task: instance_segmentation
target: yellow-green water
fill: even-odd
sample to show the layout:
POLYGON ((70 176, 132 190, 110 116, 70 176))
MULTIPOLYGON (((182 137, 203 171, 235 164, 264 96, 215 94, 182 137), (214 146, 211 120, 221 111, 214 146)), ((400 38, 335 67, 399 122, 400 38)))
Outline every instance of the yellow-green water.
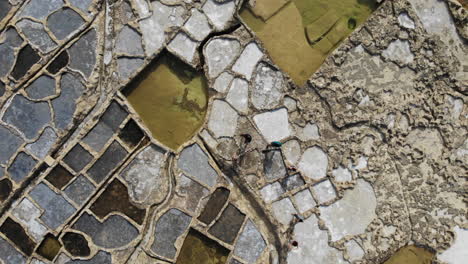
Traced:
POLYGON ((328 55, 357 27, 362 24, 377 7, 376 0, 257 0, 255 7, 245 8, 239 13, 243 21, 254 31, 265 47, 275 63, 284 71, 288 73, 292 79, 297 85, 302 86, 320 66, 328 55))
POLYGON ((184 242, 176 263, 177 264, 225 264, 229 255, 229 251, 214 241, 208 238, 202 234, 192 229, 187 236, 184 242))
POLYGON ((137 79, 124 90, 124 93, 145 124, 151 131, 153 136, 159 141, 174 150, 191 138, 203 123, 207 109, 208 95, 208 91, 207 82, 203 75, 169 54, 165 53, 154 63, 144 70, 137 79))
POLYGON ((435 254, 426 249, 412 245, 410 245, 399 249, 395 254, 382 264, 431 264, 435 254))

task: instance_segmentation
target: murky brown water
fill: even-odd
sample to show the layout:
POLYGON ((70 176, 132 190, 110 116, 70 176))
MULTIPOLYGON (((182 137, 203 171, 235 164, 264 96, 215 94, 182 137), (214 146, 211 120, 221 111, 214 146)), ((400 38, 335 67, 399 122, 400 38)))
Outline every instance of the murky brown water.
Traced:
POLYGON ((177 260, 176 264, 195 264, 193 263, 202 264, 225 264, 230 251, 223 247, 216 242, 208 238, 204 235, 195 230, 191 229, 184 242, 181 251, 177 260))
POLYGON ((357 27, 362 24, 377 7, 376 0, 256 0, 256 6, 250 9, 245 8, 241 11, 240 15, 244 22, 255 32, 274 61, 282 70, 288 73, 297 85, 303 85, 320 66, 328 55, 357 27))
POLYGON ((135 82, 129 85, 124 91, 129 101, 151 131, 154 137, 159 141, 172 149, 176 149, 192 137, 196 131, 200 128, 204 121, 207 108, 208 96, 208 89, 206 80, 203 74, 201 74, 171 55, 165 53, 154 63, 142 72, 135 82))
POLYGON ((410 245, 399 249, 395 254, 382 264, 431 264, 434 258, 435 254, 428 250, 424 248, 413 246, 415 245, 410 245))

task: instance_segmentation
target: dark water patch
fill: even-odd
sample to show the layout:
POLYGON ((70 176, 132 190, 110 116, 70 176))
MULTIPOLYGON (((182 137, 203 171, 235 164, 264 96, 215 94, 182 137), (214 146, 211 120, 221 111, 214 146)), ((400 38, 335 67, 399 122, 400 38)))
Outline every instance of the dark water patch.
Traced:
POLYGON ((62 187, 68 184, 74 177, 68 170, 59 164, 57 166, 52 169, 45 179, 55 187, 58 189, 62 189, 62 187))
POLYGON ((227 258, 229 254, 229 250, 220 245, 215 241, 210 239, 201 233, 191 228, 183 244, 181 251, 177 260, 175 264, 191 264, 195 263, 212 264, 224 264, 227 262, 227 258))
POLYGON ((210 224, 217 216, 220 212, 224 206, 228 199, 230 192, 228 189, 221 187, 216 189, 210 197, 204 209, 198 218, 200 221, 206 224, 210 224))
POLYGON ((35 50, 34 50, 29 44, 21 49, 18 55, 16 63, 12 72, 11 75, 14 79, 18 80, 22 78, 30 69, 33 65, 37 63, 41 58, 35 50))
POLYGON ((12 191, 12 184, 10 180, 8 179, 4 179, 0 180, 0 202, 2 202, 6 200, 10 195, 12 191))
POLYGON ((88 245, 88 241, 86 240, 84 236, 78 233, 71 232, 67 232, 61 239, 65 249, 72 255, 74 256, 81 257, 86 257, 90 255, 90 249, 88 245))
POLYGON ((431 264, 435 257, 435 253, 425 248, 413 245, 409 245, 401 248, 392 256, 382 264, 431 264))
POLYGON ((13 220, 9 216, 5 221, 0 227, 0 231, 9 239, 27 256, 31 256, 36 245, 36 244, 27 234, 21 225, 13 220))
POLYGON ((56 237, 50 234, 47 234, 42 242, 39 246, 37 250, 37 253, 47 259, 51 261, 56 257, 62 246, 61 244, 56 237))
POLYGON ((65 50, 64 50, 48 65, 47 70, 48 71, 52 74, 56 74, 57 73, 63 68, 67 66, 69 61, 69 56, 67 51, 65 50))
POLYGON ((119 134, 119 138, 128 146, 132 148, 134 147, 143 139, 144 135, 143 131, 140 128, 136 122, 132 119, 130 119, 125 126, 120 132, 119 134))
POLYGON ((229 204, 223 212, 222 214, 215 224, 209 229, 209 233, 213 235, 224 242, 231 244, 233 243, 238 234, 243 222, 245 218, 245 214, 244 214, 232 204, 229 204))

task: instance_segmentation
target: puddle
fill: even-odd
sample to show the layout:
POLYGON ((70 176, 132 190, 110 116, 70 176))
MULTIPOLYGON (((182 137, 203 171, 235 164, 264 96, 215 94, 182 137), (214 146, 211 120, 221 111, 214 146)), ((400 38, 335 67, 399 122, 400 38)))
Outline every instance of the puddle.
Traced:
POLYGON ((45 238, 40 245, 37 250, 38 254, 51 261, 53 260, 60 250, 61 249, 61 245, 59 241, 53 235, 49 234, 47 234, 45 238))
POLYGON ((213 240, 210 239, 204 235, 193 229, 191 229, 186 237, 180 253, 177 259, 176 264, 193 264, 195 260, 196 263, 211 264, 224 264, 227 262, 227 258, 229 254, 229 250, 223 247, 213 240))
POLYGON ((255 6, 251 8, 244 8, 240 13, 241 18, 256 34, 276 64, 282 69, 287 72, 295 83, 300 86, 304 85, 308 79, 320 66, 328 55, 357 27, 362 24, 377 7, 376 0, 257 0, 255 6))
POLYGON ((123 91, 134 108, 139 114, 145 124, 151 131, 153 136, 161 142, 172 149, 176 149, 191 138, 203 123, 207 109, 208 95, 208 89, 207 82, 203 74, 193 69, 175 57, 167 53, 165 53, 149 66, 123 91))
POLYGON ((399 249, 395 254, 382 264, 431 264, 434 258, 435 254, 428 250, 424 248, 419 247, 411 245, 399 249))

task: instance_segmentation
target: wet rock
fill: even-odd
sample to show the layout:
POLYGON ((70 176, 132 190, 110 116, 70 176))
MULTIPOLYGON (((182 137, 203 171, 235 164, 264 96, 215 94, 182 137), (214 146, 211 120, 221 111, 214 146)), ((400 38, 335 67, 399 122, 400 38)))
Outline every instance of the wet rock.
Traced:
POLYGON ((94 185, 85 177, 81 175, 79 175, 71 184, 66 187, 64 191, 65 195, 77 204, 79 205, 83 205, 90 198, 93 193, 95 189, 94 185))
MULTIPOLYGON (((11 182, 9 179, 5 178, 1 180, 0 181, 0 202, 4 202, 10 195, 12 191, 13 187, 11 182)), ((4 172, 4 168, 0 168, 0 177, 3 177, 4 172)))
POLYGON ((263 56, 263 52, 261 51, 256 43, 253 42, 248 44, 242 52, 241 54, 234 65, 233 64, 232 70, 237 73, 245 76, 247 80, 250 80, 255 67, 260 60, 263 56))
POLYGON ((169 186, 168 179, 164 171, 165 161, 165 156, 166 152, 155 145, 152 145, 147 147, 137 155, 133 161, 128 165, 120 176, 126 181, 129 188, 129 195, 133 201, 141 203, 149 202, 156 203, 161 202, 167 194, 169 186))
POLYGON ((52 106, 55 114, 54 119, 55 124, 57 129, 63 130, 67 128, 71 123, 76 109, 76 100, 81 96, 85 89, 84 85, 80 81, 76 76, 70 73, 66 73, 62 75, 60 83, 61 85, 61 92, 60 96, 52 100, 52 106))
MULTIPOLYGON (((342 199, 329 206, 319 208, 321 212, 321 217, 331 234, 332 241, 337 241, 345 237, 351 235, 351 236, 364 233, 368 225, 373 221, 376 216, 375 210, 377 205, 376 197, 372 186, 367 182, 359 178, 354 189, 346 191, 342 199), (348 216, 353 215, 353 218, 348 216)), ((323 199, 319 199, 319 201, 323 201, 323 199)))
POLYGON ((185 24, 184 29, 193 37, 198 41, 203 41, 212 31, 211 27, 206 16, 201 12, 194 8, 191 11, 192 14, 185 24))
POLYGON ((288 177, 284 179, 283 180, 281 183, 283 187, 286 191, 290 191, 299 187, 303 186, 305 183, 300 174, 295 174, 293 175, 288 177))
POLYGON ((173 259, 176 254, 176 249, 174 245, 176 241, 186 230, 189 226, 191 219, 191 217, 184 213, 176 209, 171 209, 160 217, 157 222, 155 227, 155 231, 154 235, 155 239, 150 249, 157 254, 167 258, 173 259))
POLYGON ((40 77, 35 80, 25 89, 28 96, 32 99, 40 100, 50 96, 55 95, 56 91, 55 84, 55 79, 47 75, 41 75, 40 77))
POLYGON ((288 114, 286 108, 281 108, 275 110, 255 115, 253 119, 260 132, 266 140, 266 141, 270 142, 275 141, 279 141, 290 136, 291 133, 290 128, 288 121, 288 114))
POLYGON ((239 231, 243 223, 245 218, 245 214, 244 214, 232 204, 229 204, 216 222, 208 231, 208 232, 224 242, 232 244, 236 238, 239 231))
POLYGON ((182 174, 179 180, 177 187, 177 192, 185 197, 184 202, 184 207, 191 212, 195 212, 201 199, 209 194, 209 190, 198 183, 182 174))
POLYGON ((263 165, 265 176, 268 181, 275 180, 284 177, 286 174, 286 169, 284 165, 283 158, 281 153, 282 152, 274 150, 276 151, 269 151, 265 153, 265 157, 264 160, 263 165))
POLYGON ((256 68, 256 76, 254 80, 253 89, 251 95, 251 99, 254 106, 258 109, 272 109, 278 105, 282 97, 283 87, 285 83, 283 77, 281 73, 265 63, 260 63, 256 68))
POLYGON ((216 77, 228 67, 235 59, 239 55, 241 45, 238 41, 234 39, 220 38, 215 38, 217 39, 210 40, 204 48, 204 55, 205 59, 208 69, 208 77, 212 78, 216 77))
POLYGON ((15 264, 26 263, 26 260, 24 256, 20 253, 7 241, 1 237, 0 238, 0 259, 5 263, 13 263, 15 264))
POLYGON ((250 264, 256 263, 257 259, 259 258, 263 251, 266 247, 266 244, 261 234, 254 224, 253 224, 251 220, 248 220, 245 226, 236 243, 234 250, 234 255, 246 261, 250 264))
POLYGON ((208 162, 208 157, 204 151, 196 144, 193 144, 182 151, 179 158, 178 163, 178 167, 182 170, 188 175, 193 176, 197 180, 202 183, 211 187, 216 184, 218 175, 208 162))
POLYGON ((329 202, 334 199, 336 198, 336 192, 331 182, 327 179, 327 180, 321 182, 311 187, 319 204, 323 204, 329 202))
POLYGON ((410 48, 409 41, 405 40, 401 40, 399 39, 390 43, 388 47, 382 52, 383 57, 387 58, 386 59, 406 64, 412 63, 414 59, 414 55, 411 50, 410 48))
POLYGON ((197 51, 198 43, 190 38, 188 35, 180 31, 168 45, 168 49, 188 63, 192 63, 195 58, 197 51))
POLYGON ((90 7, 93 2, 93 0, 69 0, 70 3, 74 6, 78 8, 86 14, 88 13, 90 7))
POLYGON ((234 78, 235 77, 231 74, 227 72, 223 72, 217 77, 214 83, 213 88, 214 89, 218 92, 223 93, 225 93, 231 85, 231 83, 234 78))
POLYGON ((124 160, 128 153, 117 141, 114 141, 107 149, 104 153, 94 164, 88 171, 88 174, 95 182, 100 183, 108 176, 111 171, 115 170, 120 163, 124 160))
POLYGON ((234 136, 237 127, 238 115, 234 109, 230 105, 223 101, 219 100, 214 100, 210 116, 208 123, 208 129, 213 133, 216 138, 223 137, 230 137, 234 136))
POLYGON ((284 193, 284 191, 282 187, 278 182, 273 182, 275 183, 269 184, 267 185, 260 190, 260 194, 261 194, 264 201, 268 203, 277 199, 284 193))
POLYGON ((466 245, 468 244, 468 230, 457 226, 454 228, 455 238, 454 243, 445 251, 439 254, 437 258, 442 261, 449 263, 457 264, 461 264, 465 261, 468 256, 468 253, 466 249, 466 245))
POLYGON ((9 217, 3 222, 3 223, 0 227, 0 232, 2 233, 12 242, 27 256, 31 256, 36 245, 36 244, 28 235, 22 226, 9 217))
POLYGON ((312 196, 308 188, 304 190, 299 192, 294 195, 294 199, 296 203, 298 209, 300 213, 304 213, 309 210, 310 210, 316 206, 316 203, 312 196))
POLYGON ((36 165, 37 161, 29 155, 24 152, 20 152, 15 159, 8 169, 8 173, 10 174, 11 179, 18 183, 22 182, 32 171, 36 165))
POLYGON ((32 45, 39 48, 43 53, 47 53, 53 50, 57 47, 56 43, 51 38, 45 30, 43 24, 28 19, 24 19, 16 23, 16 25, 23 33, 32 45))
POLYGON ((64 4, 62 0, 30 0, 23 9, 19 16, 20 17, 28 16, 41 20, 45 18, 53 11, 63 6, 63 4, 64 4))
POLYGON ((365 253, 361 246, 355 241, 353 240, 351 240, 347 242, 346 241, 345 246, 349 261, 355 261, 360 260, 364 257, 365 253))
POLYGON ((122 81, 126 81, 127 80, 135 74, 140 67, 144 64, 144 60, 140 58, 134 58, 122 57, 117 59, 117 65, 119 76, 122 81))
POLYGON ((3 117, 3 121, 4 121, 14 126, 21 132, 29 139, 33 139, 38 136, 38 132, 46 126, 51 119, 50 110, 48 104, 43 102, 37 103, 32 102, 20 95, 19 95, 14 98, 3 117))
MULTIPOLYGON (((29 45, 28 45, 24 47, 23 47, 18 54, 17 58, 16 63, 11 73, 11 75, 15 80, 19 80, 30 70, 32 66, 41 60, 41 58, 37 52, 29 45)), ((7 60, 8 64, 9 60, 7 60)))
POLYGON ((111 264, 112 262, 112 258, 111 254, 108 253, 100 250, 94 257, 88 260, 71 260, 65 263, 68 264, 111 264))
POLYGON ((207 0, 203 6, 203 11, 214 26, 218 31, 224 30, 228 26, 230 21, 231 21, 236 10, 236 6, 234 1, 230 0, 223 3, 219 3, 213 0, 207 0))
POLYGON ((399 14, 398 19, 399 24, 404 27, 409 29, 413 29, 415 28, 415 24, 413 19, 409 16, 407 12, 403 12, 399 14))
POLYGON ((19 204, 13 209, 12 214, 15 218, 21 222, 28 232, 36 242, 40 242, 48 231, 46 227, 37 220, 41 215, 40 209, 35 205, 27 198, 23 198, 19 204))
POLYGON ((76 172, 79 172, 87 165, 93 160, 93 156, 85 149, 79 144, 78 144, 73 147, 73 149, 64 157, 63 161, 71 168, 76 172))
POLYGON ((96 29, 91 29, 69 48, 70 62, 69 67, 76 70, 81 71, 87 78, 92 73, 96 64, 96 56, 97 40, 96 29))
POLYGON ((0 4, 0 22, 4 19, 11 9, 11 4, 7 1, 1 1, 0 4))
POLYGON ((33 143, 26 145, 26 149, 32 154, 41 159, 45 158, 46 156, 49 152, 51 148, 55 143, 57 139, 57 135, 53 129, 49 127, 46 127, 43 132, 37 141, 33 143))
POLYGON ((74 175, 72 174, 60 164, 57 164, 49 173, 45 178, 48 182, 58 189, 61 189, 71 181, 74 177, 74 175))
POLYGON ((239 112, 245 114, 248 112, 248 84, 245 80, 237 78, 235 78, 232 82, 229 92, 227 95, 226 100, 239 112))
POLYGON ((68 51, 64 50, 47 66, 47 72, 48 70, 51 74, 55 74, 57 73, 62 69, 68 65, 69 59, 68 51))
POLYGON ((100 247, 109 248, 119 248, 127 245, 133 241, 139 234, 138 230, 120 215, 111 215, 101 223, 94 217, 85 212, 72 227, 73 228, 83 232, 91 237, 94 244, 100 247))
POLYGON ((292 249, 288 254, 287 259, 287 263, 292 264, 300 264, 304 263, 317 264, 343 264, 348 263, 343 260, 343 256, 341 252, 335 248, 328 245, 328 235, 326 230, 321 230, 318 225, 318 219, 313 213, 308 219, 295 225, 294 229, 293 238, 298 243, 298 247, 292 249))
POLYGON ((78 13, 73 10, 69 8, 64 8, 55 12, 48 17, 47 22, 47 26, 57 39, 62 40, 67 38, 85 23, 83 19, 78 13))
POLYGON ((339 168, 333 170, 332 173, 333 176, 335 181, 338 182, 348 182, 352 181, 352 175, 350 170, 341 166, 337 167, 339 168))
POLYGON ((284 198, 284 199, 277 201, 272 204, 273 213, 275 217, 280 223, 284 225, 288 225, 291 221, 293 219, 293 215, 298 213, 297 212, 289 198, 284 198))
POLYGON ((86 240, 84 236, 78 233, 71 232, 67 232, 61 239, 65 249, 73 256, 86 257, 90 255, 90 249, 88 245, 88 241, 86 240))
POLYGON ((40 218, 44 224, 46 224, 49 228, 54 230, 64 223, 76 210, 75 208, 60 195, 51 190, 46 184, 42 183, 36 185, 30 193, 31 198, 40 206, 43 208, 44 212, 40 218))
POLYGON ((116 42, 115 53, 123 53, 127 55, 142 56, 144 55, 142 44, 142 38, 140 34, 132 28, 126 24, 123 28, 118 35, 116 42))
POLYGON ((294 165, 296 165, 301 155, 301 148, 299 142, 296 140, 290 140, 283 144, 282 149, 284 155, 286 160, 291 164, 294 165))
POLYGON ((204 209, 198 218, 200 221, 208 225, 216 218, 221 211, 227 201, 229 197, 230 191, 227 189, 223 187, 218 187, 213 193, 210 197, 204 209))
POLYGON ((4 164, 8 162, 8 161, 18 149, 22 144, 25 141, 5 127, 0 125, 0 149, 2 149, 2 151, 0 151, 0 164, 4 164))
POLYGON ((315 180, 318 180, 326 176, 328 165, 328 157, 326 153, 322 149, 318 147, 311 147, 306 150, 303 154, 298 165, 298 168, 305 176, 315 180))

